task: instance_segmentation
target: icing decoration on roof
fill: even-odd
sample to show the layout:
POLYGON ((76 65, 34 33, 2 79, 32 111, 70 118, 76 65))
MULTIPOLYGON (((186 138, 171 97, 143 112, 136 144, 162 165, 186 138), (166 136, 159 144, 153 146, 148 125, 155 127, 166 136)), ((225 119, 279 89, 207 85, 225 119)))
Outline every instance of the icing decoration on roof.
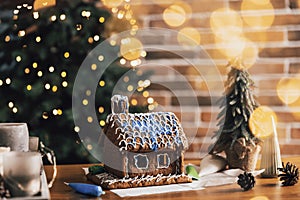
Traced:
POLYGON ((127 150, 150 149, 154 151, 163 148, 169 148, 174 149, 177 147, 181 146, 185 149, 187 149, 187 139, 180 124, 179 123, 177 118, 174 113, 170 112, 154 112, 152 113, 119 113, 111 114, 107 119, 107 123, 111 124, 111 128, 115 128, 115 132, 118 136, 117 139, 119 143, 120 151, 127 150))

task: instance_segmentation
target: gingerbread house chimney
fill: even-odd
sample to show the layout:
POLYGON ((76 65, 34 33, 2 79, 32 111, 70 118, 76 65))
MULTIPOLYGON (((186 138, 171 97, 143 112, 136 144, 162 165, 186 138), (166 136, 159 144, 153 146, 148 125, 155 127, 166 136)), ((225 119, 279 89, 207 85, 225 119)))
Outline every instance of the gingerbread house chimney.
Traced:
POLYGON ((118 95, 114 95, 111 99, 111 109, 113 114, 120 113, 126 113, 126 115, 129 111, 129 105, 127 96, 118 95))

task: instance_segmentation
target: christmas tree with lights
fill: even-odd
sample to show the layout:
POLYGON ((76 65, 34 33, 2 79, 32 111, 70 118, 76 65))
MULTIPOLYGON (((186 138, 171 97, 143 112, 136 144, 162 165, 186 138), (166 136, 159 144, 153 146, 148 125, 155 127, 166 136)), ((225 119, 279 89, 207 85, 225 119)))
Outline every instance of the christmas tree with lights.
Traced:
MULTIPOLYGON (((74 81, 79 67, 89 52, 104 40, 103 34, 105 30, 105 25, 111 16, 108 11, 97 7, 94 2, 86 2, 75 0, 58 1, 56 5, 39 10, 34 10, 33 6, 28 4, 19 5, 12 11, 2 12, 0 24, 0 95, 0 122, 27 122, 32 136, 37 134, 44 143, 55 151, 59 163, 75 163, 96 161, 83 146, 78 135, 80 128, 74 125, 72 110, 72 94, 74 81)), ((105 124, 104 120, 110 111, 110 99, 114 86, 119 80, 130 68, 121 67, 117 60, 107 68, 97 87, 95 108, 98 119, 87 118, 87 120, 98 120, 101 126, 105 124)), ((86 90, 86 99, 81 100, 83 105, 88 104, 91 91, 86 90)), ((91 66, 91 70, 95 70, 103 58, 98 57, 99 62, 91 66)), ((137 82, 148 75, 143 75, 131 81, 137 82)), ((114 45, 113 50, 118 56, 119 48, 114 45)))

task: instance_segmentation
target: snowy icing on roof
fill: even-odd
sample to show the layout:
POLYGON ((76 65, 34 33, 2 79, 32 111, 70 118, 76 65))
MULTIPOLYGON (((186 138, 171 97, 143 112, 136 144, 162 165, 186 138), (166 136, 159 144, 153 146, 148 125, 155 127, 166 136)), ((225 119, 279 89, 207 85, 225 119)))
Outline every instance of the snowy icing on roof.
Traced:
POLYGON ((153 151, 157 151, 158 149, 167 148, 174 149, 178 147, 181 147, 186 150, 188 146, 187 139, 179 122, 177 118, 174 113, 168 112, 154 112, 152 113, 118 113, 109 115, 107 119, 107 123, 111 126, 107 128, 115 129, 114 133, 117 137, 118 146, 120 147, 120 151, 125 150, 135 150, 148 149, 153 151))

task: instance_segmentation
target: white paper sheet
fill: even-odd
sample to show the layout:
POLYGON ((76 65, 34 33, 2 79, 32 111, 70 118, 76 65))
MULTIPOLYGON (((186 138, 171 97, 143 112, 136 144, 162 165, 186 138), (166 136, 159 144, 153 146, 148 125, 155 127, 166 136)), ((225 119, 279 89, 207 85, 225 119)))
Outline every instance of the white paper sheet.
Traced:
MULTIPOLYGON (((215 173, 200 177, 200 179, 192 182, 193 183, 176 184, 157 186, 142 187, 122 189, 114 189, 110 191, 114 193, 121 197, 128 197, 145 195, 156 194, 175 192, 189 191, 196 190, 201 190, 205 188, 206 187, 216 186, 228 184, 232 184, 236 182, 238 178, 237 178, 239 174, 245 172, 239 169, 230 169, 221 172, 215 173)), ((263 169, 264 170, 260 170, 252 172, 253 176, 256 176, 260 174, 265 170, 263 169)), ((85 170, 84 168, 85 172, 88 172, 85 170)))
POLYGON ((163 193, 178 192, 194 190, 198 190, 205 189, 202 187, 197 187, 193 181, 193 183, 177 184, 166 185, 158 186, 140 187, 136 188, 120 189, 116 189, 110 190, 114 193, 121 197, 139 196, 142 195, 159 194, 163 193))

